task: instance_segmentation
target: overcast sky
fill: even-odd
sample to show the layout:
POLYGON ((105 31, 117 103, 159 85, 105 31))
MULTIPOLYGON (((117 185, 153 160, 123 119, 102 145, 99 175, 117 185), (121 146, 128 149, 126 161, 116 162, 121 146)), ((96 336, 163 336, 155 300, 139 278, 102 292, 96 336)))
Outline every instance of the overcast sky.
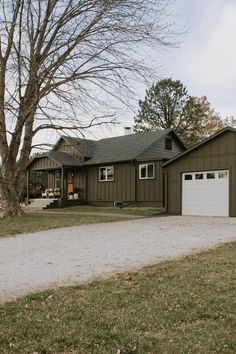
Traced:
POLYGON ((180 47, 170 59, 166 65, 166 76, 170 75, 183 81, 187 87, 191 94, 199 96, 206 95, 214 108, 224 116, 231 115, 236 116, 235 83, 236 77, 236 67, 235 63, 236 55, 236 0, 176 0, 176 10, 180 12, 181 23, 187 27, 187 32, 183 41, 180 47))
MULTIPOLYGON (((185 30, 185 34, 181 38, 181 42, 178 48, 174 49, 170 49, 166 52, 152 54, 161 78, 168 77, 181 80, 188 89, 189 94, 200 97, 206 95, 212 107, 224 117, 229 116, 236 116, 236 99, 235 95, 236 67, 236 0, 173 0, 173 4, 171 10, 174 15, 174 20, 178 28, 185 30)), ((92 131, 92 135, 88 135, 88 137, 97 139, 117 135, 123 135, 123 126, 132 126, 134 114, 131 110, 125 109, 120 109, 120 125, 114 128, 105 129, 97 128, 92 131)), ((138 108, 138 100, 144 98, 145 92, 145 88, 137 85, 136 91, 136 96, 137 100, 134 104, 134 110, 138 108)), ((50 138, 55 140, 55 132, 50 138)))
MULTIPOLYGON (((236 82, 236 0, 175 0, 172 9, 175 16, 175 21, 179 28, 185 29, 185 33, 181 38, 181 43, 177 49, 169 49, 167 53, 156 54, 160 77, 170 77, 181 80, 187 88, 190 95, 201 96, 206 95, 213 108, 223 116, 236 116, 236 92, 235 88, 236 82)), ((128 125, 133 125, 133 113, 126 110, 119 126, 115 128, 101 131, 99 130, 95 131, 95 136, 100 137, 112 135, 119 135, 123 134, 123 127, 128 125)), ((144 88, 137 88, 137 101, 144 98, 144 88)))

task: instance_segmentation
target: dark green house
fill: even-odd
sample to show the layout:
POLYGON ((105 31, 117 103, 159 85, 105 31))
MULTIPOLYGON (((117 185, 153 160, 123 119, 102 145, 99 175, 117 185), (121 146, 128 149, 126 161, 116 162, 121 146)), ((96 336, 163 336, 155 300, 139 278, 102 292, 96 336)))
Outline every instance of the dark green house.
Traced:
POLYGON ((112 138, 104 139, 98 141, 62 136, 51 151, 33 159, 28 166, 28 198, 42 198, 46 200, 53 199, 55 206, 63 206, 68 204, 68 199, 72 199, 74 204, 78 202, 92 205, 110 206, 115 204, 163 207, 165 197, 164 176, 161 165, 187 149, 172 129, 126 135, 112 138), (79 193, 79 199, 76 198, 79 193))
POLYGON ((217 216, 236 216, 236 129, 227 127, 198 144, 163 164, 163 171, 165 172, 167 181, 166 188, 166 206, 168 213, 180 215, 217 216))

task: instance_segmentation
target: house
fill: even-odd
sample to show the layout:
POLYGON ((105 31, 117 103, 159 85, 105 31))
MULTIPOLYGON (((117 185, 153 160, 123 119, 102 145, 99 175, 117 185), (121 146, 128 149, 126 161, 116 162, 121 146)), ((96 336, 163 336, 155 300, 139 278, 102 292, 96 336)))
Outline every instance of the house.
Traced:
POLYGON ((47 189, 52 197, 57 190, 56 197, 57 201, 56 206, 64 206, 69 204, 68 198, 75 188, 79 190, 80 197, 79 201, 90 205, 109 206, 116 204, 143 206, 163 207, 165 198, 164 177, 162 164, 178 155, 187 149, 173 129, 132 134, 96 141, 65 136, 61 137, 50 152, 36 157, 29 163, 27 171, 28 198, 44 196, 47 189), (37 191, 36 195, 32 195, 32 180, 37 182, 34 187, 37 191))
POLYGON ((163 170, 166 174, 167 186, 166 184, 167 204, 167 210, 170 214, 195 215, 230 216, 236 216, 236 129, 226 127, 205 140, 163 164, 163 170))

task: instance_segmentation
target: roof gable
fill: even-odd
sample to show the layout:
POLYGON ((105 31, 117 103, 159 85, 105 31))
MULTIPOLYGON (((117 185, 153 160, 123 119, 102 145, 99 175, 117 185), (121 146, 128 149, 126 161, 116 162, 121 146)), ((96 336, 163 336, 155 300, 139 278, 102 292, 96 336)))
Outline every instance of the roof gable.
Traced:
POLYGON ((53 149, 53 151, 64 152, 70 155, 78 158, 82 161, 83 161, 92 157, 96 144, 96 142, 91 140, 78 138, 77 137, 61 136, 55 145, 53 149))
POLYGON ((186 146, 184 144, 178 136, 174 131, 175 130, 171 130, 168 134, 165 134, 153 143, 136 158, 138 160, 143 160, 147 158, 149 159, 153 158, 166 159, 170 159, 177 155, 178 154, 186 150, 186 146), (170 150, 166 150, 165 145, 165 141, 166 137, 167 137, 171 138, 172 142, 172 149, 170 150))
POLYGON ((171 164, 172 163, 178 159, 196 150, 214 139, 227 132, 232 132, 236 133, 236 129, 231 127, 226 127, 222 129, 209 137, 200 142, 196 144, 192 147, 180 154, 176 156, 170 160, 163 164, 164 167, 171 164))

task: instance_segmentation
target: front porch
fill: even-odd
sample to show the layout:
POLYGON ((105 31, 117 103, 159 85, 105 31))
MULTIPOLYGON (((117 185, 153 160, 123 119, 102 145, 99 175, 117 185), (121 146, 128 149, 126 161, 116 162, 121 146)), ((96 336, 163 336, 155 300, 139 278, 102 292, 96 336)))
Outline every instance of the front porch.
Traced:
POLYGON ((29 211, 34 211, 50 209, 61 208, 83 205, 85 204, 83 200, 77 199, 73 199, 71 200, 67 199, 63 199, 57 198, 59 199, 43 198, 38 198, 33 199, 30 199, 28 203, 29 204, 27 204, 23 206, 24 210, 29 211))
POLYGON ((73 159, 68 155, 61 153, 58 157, 58 153, 51 154, 51 153, 46 156, 40 156, 34 159, 29 165, 27 171, 27 193, 26 204, 34 205, 42 209, 47 208, 56 208, 84 204, 86 199, 86 191, 85 184, 86 178, 84 170, 80 163, 73 159), (64 162, 62 164, 62 156, 63 154, 64 162))

